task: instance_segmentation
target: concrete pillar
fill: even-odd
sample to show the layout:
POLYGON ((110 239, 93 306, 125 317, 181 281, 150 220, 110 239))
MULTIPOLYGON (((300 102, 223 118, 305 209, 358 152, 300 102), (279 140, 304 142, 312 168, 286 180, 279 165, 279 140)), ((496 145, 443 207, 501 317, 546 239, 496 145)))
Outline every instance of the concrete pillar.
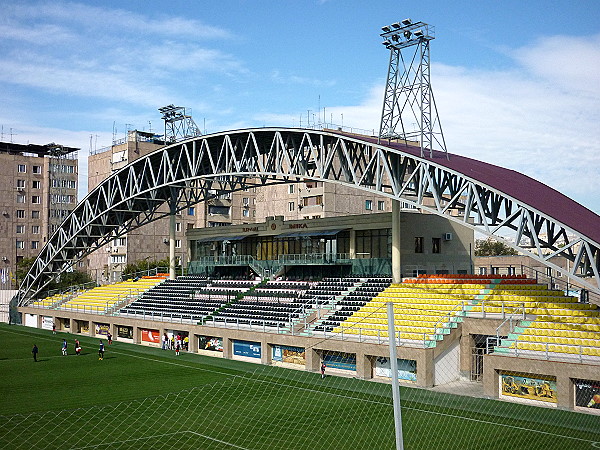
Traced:
POLYGON ((92 337, 95 336, 95 329, 93 321, 88 321, 88 335, 92 337))
POLYGON ((232 359, 233 355, 233 340, 226 336, 223 336, 223 357, 227 359, 232 359))
POLYGON ((175 268, 176 264, 175 249, 175 241, 176 233, 175 235, 176 225, 176 216, 173 208, 170 215, 169 230, 169 279, 173 281, 176 277, 175 268))
POLYGON ((190 337, 189 347, 189 351, 195 353, 197 353, 199 349, 199 336, 196 334, 192 333, 190 337))
POLYGON ((350 230, 349 243, 349 247, 350 259, 356 259, 356 231, 353 229, 350 230))
POLYGON ((76 323, 75 319, 71 318, 67 320, 71 321, 70 322, 70 333, 72 333, 73 334, 78 332, 78 330, 76 330, 76 323))
POLYGON ((133 343, 136 344, 140 344, 141 340, 141 332, 139 327, 135 326, 133 326, 133 343))
POLYGON ((572 380, 569 376, 559 375, 556 380, 557 398, 557 407, 560 409, 566 409, 570 410, 574 409, 575 401, 575 393, 574 384, 572 380))
POLYGON ((305 353, 306 363, 305 370, 311 372, 318 372, 320 368, 320 364, 321 362, 319 354, 314 348, 310 347, 306 349, 305 353))
POLYGON ((471 370, 472 356, 472 349, 475 345, 474 344, 474 340, 471 334, 465 334, 460 337, 460 357, 459 368, 461 375, 466 377, 470 377, 471 370))
POLYGON ((434 354, 433 349, 427 349, 421 352, 417 360, 417 385, 421 387, 433 387, 434 383, 434 372, 435 368, 434 363, 434 354))
POLYGON ((263 340, 262 342, 261 340, 261 364, 267 365, 271 365, 272 363, 272 346, 265 341, 267 340, 263 340))
POLYGON ((400 247, 401 243, 400 214, 400 201, 394 199, 392 202, 392 283, 401 283, 402 279, 401 276, 401 258, 400 247))
POLYGON ((368 380, 373 378, 372 361, 370 357, 366 355, 362 352, 356 352, 356 374, 357 378, 361 379, 368 380))

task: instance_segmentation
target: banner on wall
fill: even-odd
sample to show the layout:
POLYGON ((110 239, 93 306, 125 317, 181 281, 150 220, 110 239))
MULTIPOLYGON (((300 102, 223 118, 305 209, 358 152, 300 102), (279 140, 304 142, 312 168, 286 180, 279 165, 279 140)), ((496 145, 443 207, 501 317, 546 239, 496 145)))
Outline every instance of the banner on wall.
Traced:
POLYGON ((108 333, 110 328, 109 324, 105 324, 97 323, 95 325, 95 334, 98 335, 102 335, 106 336, 108 333))
MULTIPOLYGON (((416 362, 415 360, 397 359, 398 369, 398 379, 406 381, 417 381, 417 373, 416 362)), ((391 378, 392 374, 391 367, 391 362, 388 358, 382 357, 378 357, 375 364, 375 376, 391 378)))
POLYGON ((142 342, 154 343, 158 344, 161 342, 159 330, 158 330, 141 329, 141 338, 142 342))
POLYGON ((575 380, 575 406, 579 407, 588 408, 600 411, 600 381, 588 380, 575 380))
POLYGON ((52 317, 46 316, 42 316, 42 329, 51 330, 53 329, 53 326, 54 322, 52 317))
POLYGON ((249 357, 254 358, 261 358, 261 346, 260 342, 243 341, 239 340, 235 340, 233 343, 233 351, 234 355, 249 357))
POLYGON ((205 350, 223 352, 223 342, 222 338, 218 337, 206 336, 199 336, 199 350, 205 350))
POLYGON ((331 353, 333 352, 324 352, 323 359, 327 367, 332 368, 355 371, 356 369, 356 355, 354 354, 339 352, 331 353))
POLYGON ((283 346, 278 345, 274 345, 273 348, 272 360, 277 361, 301 365, 306 365, 305 353, 305 349, 301 347, 283 346))
POLYGON ((501 390, 501 395, 553 403, 557 403, 556 382, 556 378, 542 375, 531 375, 527 374, 506 372, 500 374, 501 390))
POLYGON ((89 322, 85 321, 80 321, 80 332, 83 333, 89 333, 89 322))
POLYGON ((126 339, 133 339, 133 329, 132 327, 124 326, 117 326, 117 335, 119 338, 126 339))

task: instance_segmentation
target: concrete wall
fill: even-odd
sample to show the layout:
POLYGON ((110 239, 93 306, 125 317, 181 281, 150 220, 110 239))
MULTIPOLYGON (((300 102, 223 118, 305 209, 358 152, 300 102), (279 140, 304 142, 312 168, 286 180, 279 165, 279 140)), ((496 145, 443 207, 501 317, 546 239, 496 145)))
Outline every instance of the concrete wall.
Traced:
MULTIPOLYGON (((377 357, 390 357, 387 343, 379 344, 349 340, 325 339, 321 336, 308 337, 264 332, 259 329, 252 330, 202 326, 186 323, 176 323, 115 316, 102 316, 66 311, 50 310, 39 308, 23 307, 18 310, 23 314, 26 325, 41 328, 55 323, 59 331, 95 335, 95 323, 108 324, 115 340, 117 340, 117 326, 133 327, 133 338, 124 342, 141 343, 142 329, 157 330, 161 336, 168 330, 178 330, 190 336, 190 352, 208 354, 208 352, 198 350, 198 336, 214 336, 223 339, 223 358, 240 359, 233 354, 233 341, 238 340, 260 342, 262 350, 260 361, 251 359, 254 363, 271 364, 272 349, 274 345, 301 347, 306 349, 304 371, 318 372, 323 352, 342 352, 356 355, 356 372, 350 375, 367 380, 372 379, 374 364, 377 357)), ((417 375, 416 386, 427 388, 469 377, 473 335, 493 335, 502 323, 500 319, 467 318, 434 348, 418 348, 404 345, 397 347, 397 358, 416 361, 417 375)), ((539 376, 556 377, 557 408, 574 409, 574 379, 599 380, 600 364, 552 361, 522 356, 518 357, 490 354, 483 357, 483 391, 486 396, 500 399, 500 372, 526 373, 532 377, 539 376)), ((500 329, 500 335, 507 334, 506 323, 500 329)), ((502 397, 510 402, 515 399, 502 397)))

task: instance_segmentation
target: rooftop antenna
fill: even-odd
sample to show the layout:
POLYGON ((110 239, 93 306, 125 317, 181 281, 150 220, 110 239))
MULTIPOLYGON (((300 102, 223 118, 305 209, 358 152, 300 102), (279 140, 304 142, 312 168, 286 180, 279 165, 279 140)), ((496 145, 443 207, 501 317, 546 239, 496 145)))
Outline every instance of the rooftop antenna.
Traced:
POLYGON ((409 18, 382 28, 383 45, 391 51, 379 133, 379 142, 383 139, 393 140, 398 139, 419 143, 421 158, 427 151, 432 158, 434 146, 444 152, 448 158, 446 146, 430 82, 430 41, 434 39, 434 27, 422 22, 414 22, 409 18), (405 128, 405 121, 409 124, 416 121, 416 127, 412 131, 405 128))

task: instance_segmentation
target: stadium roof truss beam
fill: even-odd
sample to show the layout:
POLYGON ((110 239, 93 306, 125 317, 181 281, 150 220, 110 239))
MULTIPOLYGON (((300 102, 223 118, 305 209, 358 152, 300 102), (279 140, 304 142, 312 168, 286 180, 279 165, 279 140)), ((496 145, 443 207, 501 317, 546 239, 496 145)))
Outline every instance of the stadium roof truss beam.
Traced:
POLYGON ((371 142, 326 131, 296 129, 264 128, 217 133, 170 145, 134 161, 113 174, 87 195, 66 218, 42 250, 22 284, 20 304, 26 304, 44 288, 52 278, 85 256, 114 238, 153 221, 223 193, 272 184, 293 183, 308 179, 342 184, 412 204, 418 209, 445 217, 486 235, 494 237, 555 270, 565 271, 551 262, 553 256, 562 255, 573 261, 568 276, 592 291, 600 293, 600 245, 556 220, 501 192, 432 160, 371 142))

